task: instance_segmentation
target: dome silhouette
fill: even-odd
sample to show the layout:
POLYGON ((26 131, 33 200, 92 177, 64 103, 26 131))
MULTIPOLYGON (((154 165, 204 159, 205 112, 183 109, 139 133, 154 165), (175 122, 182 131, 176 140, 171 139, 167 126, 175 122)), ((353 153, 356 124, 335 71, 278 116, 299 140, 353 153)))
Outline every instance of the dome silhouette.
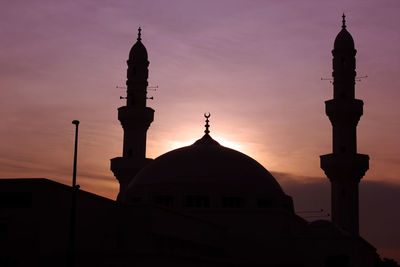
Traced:
POLYGON ((253 159, 242 153, 232 149, 222 146, 209 135, 205 134, 201 139, 197 140, 194 144, 168 152, 155 159, 155 160, 140 171, 128 186, 127 195, 128 201, 138 195, 149 193, 169 194, 174 195, 184 192, 190 192, 198 194, 206 194, 210 196, 222 197, 227 196, 242 196, 249 202, 249 198, 259 198, 266 202, 269 207, 280 208, 284 208, 289 210, 293 210, 291 198, 285 194, 276 180, 263 166, 253 159))
POLYGON ((129 60, 142 61, 147 61, 148 59, 148 55, 147 51, 145 47, 141 41, 141 32, 142 30, 139 26, 138 31, 138 33, 137 42, 134 44, 129 53, 129 60))
POLYGON ((141 61, 149 59, 148 58, 148 56, 146 48, 140 40, 137 40, 137 41, 132 47, 129 54, 129 60, 141 61))
POLYGON ((346 29, 347 26, 346 25, 345 15, 343 13, 342 19, 343 17, 342 24, 342 28, 341 30, 336 37, 334 43, 334 49, 337 50, 343 50, 341 51, 349 50, 353 51, 355 47, 354 42, 354 41, 351 35, 346 29))
POLYGON ((334 43, 334 49, 337 50, 354 50, 355 47, 353 38, 352 37, 350 33, 344 28, 343 28, 336 37, 334 43))

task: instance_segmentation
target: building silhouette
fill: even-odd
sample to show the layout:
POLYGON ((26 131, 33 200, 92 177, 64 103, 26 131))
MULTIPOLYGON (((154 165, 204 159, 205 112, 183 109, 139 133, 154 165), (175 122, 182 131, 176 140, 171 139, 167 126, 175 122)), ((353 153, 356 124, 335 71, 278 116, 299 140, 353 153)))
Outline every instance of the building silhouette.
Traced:
MULTIPOLYGON (((334 98, 326 102, 326 113, 333 125, 333 153, 321 156, 321 166, 332 183, 332 221, 324 220, 308 222, 295 213, 292 198, 286 194, 272 175, 261 165, 249 156, 221 145, 211 137, 209 121, 210 114, 205 114, 206 124, 204 135, 191 145, 168 152, 153 160, 146 157, 146 133, 153 119, 154 110, 146 106, 149 64, 147 51, 142 42, 140 27, 137 40, 130 51, 128 60, 126 105, 118 108, 118 116, 124 131, 122 157, 111 158, 111 169, 121 186, 116 202, 87 192, 79 191, 77 197, 75 266, 316 266, 375 266, 378 259, 376 249, 358 234, 358 183, 368 168, 368 156, 356 153, 356 125, 362 113, 363 102, 354 98, 355 84, 355 56, 354 41, 346 27, 343 16, 343 26, 336 38, 333 51, 333 72, 334 98)), ((45 179, 1 179, 0 204, 1 210, 0 227, 5 241, 0 244, 0 266, 64 266, 67 258, 71 187, 45 179)))

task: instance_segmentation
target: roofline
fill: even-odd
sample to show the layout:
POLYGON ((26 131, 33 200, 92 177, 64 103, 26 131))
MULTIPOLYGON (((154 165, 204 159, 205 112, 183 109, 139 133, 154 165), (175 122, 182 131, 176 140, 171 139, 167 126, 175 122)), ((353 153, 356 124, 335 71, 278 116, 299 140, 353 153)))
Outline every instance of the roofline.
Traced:
MULTIPOLYGON (((62 187, 70 189, 73 187, 50 179, 46 178, 0 178, 0 183, 3 182, 31 182, 39 184, 40 183, 45 183, 52 184, 56 186, 62 187)), ((100 198, 104 200, 113 201, 111 202, 116 202, 115 200, 105 197, 98 195, 94 193, 79 189, 81 190, 78 191, 84 193, 82 194, 87 194, 92 196, 93 197, 100 198)))

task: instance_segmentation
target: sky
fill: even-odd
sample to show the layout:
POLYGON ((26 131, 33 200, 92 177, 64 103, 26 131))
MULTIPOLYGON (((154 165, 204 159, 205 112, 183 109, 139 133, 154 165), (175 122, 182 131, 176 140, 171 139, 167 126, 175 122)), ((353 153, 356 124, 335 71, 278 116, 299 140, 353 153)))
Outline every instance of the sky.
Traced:
POLYGON ((333 91, 331 82, 320 78, 331 78, 333 41, 340 29, 342 12, 346 13, 348 29, 355 41, 358 77, 369 76, 356 82, 356 97, 364 101, 364 111, 357 128, 358 152, 370 155, 370 168, 360 184, 360 202, 361 234, 376 247, 383 256, 400 260, 400 218, 398 205, 400 201, 400 124, 399 120, 400 58, 400 1, 394 0, 320 1, 316 0, 288 1, 225 0, 117 1, 106 0, 88 1, 4 1, 0 10, 0 137, 0 178, 43 177, 67 184, 71 183, 73 156, 74 128, 70 121, 76 119, 81 121, 79 132, 78 181, 82 189, 115 199, 119 186, 110 169, 109 159, 122 155, 122 129, 117 118, 117 108, 125 103, 119 99, 126 91, 115 87, 125 85, 128 54, 137 37, 137 27, 142 26, 142 40, 149 53, 149 86, 158 86, 157 91, 148 91, 155 98, 147 103, 155 110, 155 118, 148 132, 147 157, 154 158, 172 149, 191 144, 204 134, 204 112, 210 112, 211 136, 222 144, 247 154, 258 161, 274 175, 288 194, 293 196, 297 211, 322 208, 329 214, 329 183, 319 165, 319 155, 331 153, 331 125, 324 112, 324 101, 332 98, 333 91))

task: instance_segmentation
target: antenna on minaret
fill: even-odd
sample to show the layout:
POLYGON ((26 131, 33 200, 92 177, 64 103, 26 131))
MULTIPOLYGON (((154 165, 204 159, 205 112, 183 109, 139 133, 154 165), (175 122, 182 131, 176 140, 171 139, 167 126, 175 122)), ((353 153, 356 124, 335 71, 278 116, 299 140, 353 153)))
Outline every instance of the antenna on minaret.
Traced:
POLYGON ((333 83, 333 78, 329 78, 321 77, 321 80, 324 81, 330 81, 328 82, 333 83))
POLYGON ((211 115, 209 114, 211 113, 204 113, 204 117, 206 118, 206 124, 205 126, 206 130, 204 131, 207 136, 210 132, 209 129, 210 126, 209 123, 209 119, 211 115))
POLYGON ((148 86, 147 89, 149 91, 158 91, 156 90, 160 87, 157 85, 155 86, 148 86))
MULTIPOLYGON (((156 90, 160 87, 157 85, 155 86, 148 86, 146 90, 147 91, 158 91, 156 90)), ((117 89, 127 89, 127 87, 123 86, 116 86, 117 89)), ((152 100, 155 98, 152 96, 150 97, 146 97, 146 99, 152 100)), ((127 97, 125 96, 120 96, 120 99, 127 99, 127 97)))
POLYGON ((355 81, 361 82, 363 78, 364 79, 369 77, 366 75, 362 76, 355 77, 355 81))

